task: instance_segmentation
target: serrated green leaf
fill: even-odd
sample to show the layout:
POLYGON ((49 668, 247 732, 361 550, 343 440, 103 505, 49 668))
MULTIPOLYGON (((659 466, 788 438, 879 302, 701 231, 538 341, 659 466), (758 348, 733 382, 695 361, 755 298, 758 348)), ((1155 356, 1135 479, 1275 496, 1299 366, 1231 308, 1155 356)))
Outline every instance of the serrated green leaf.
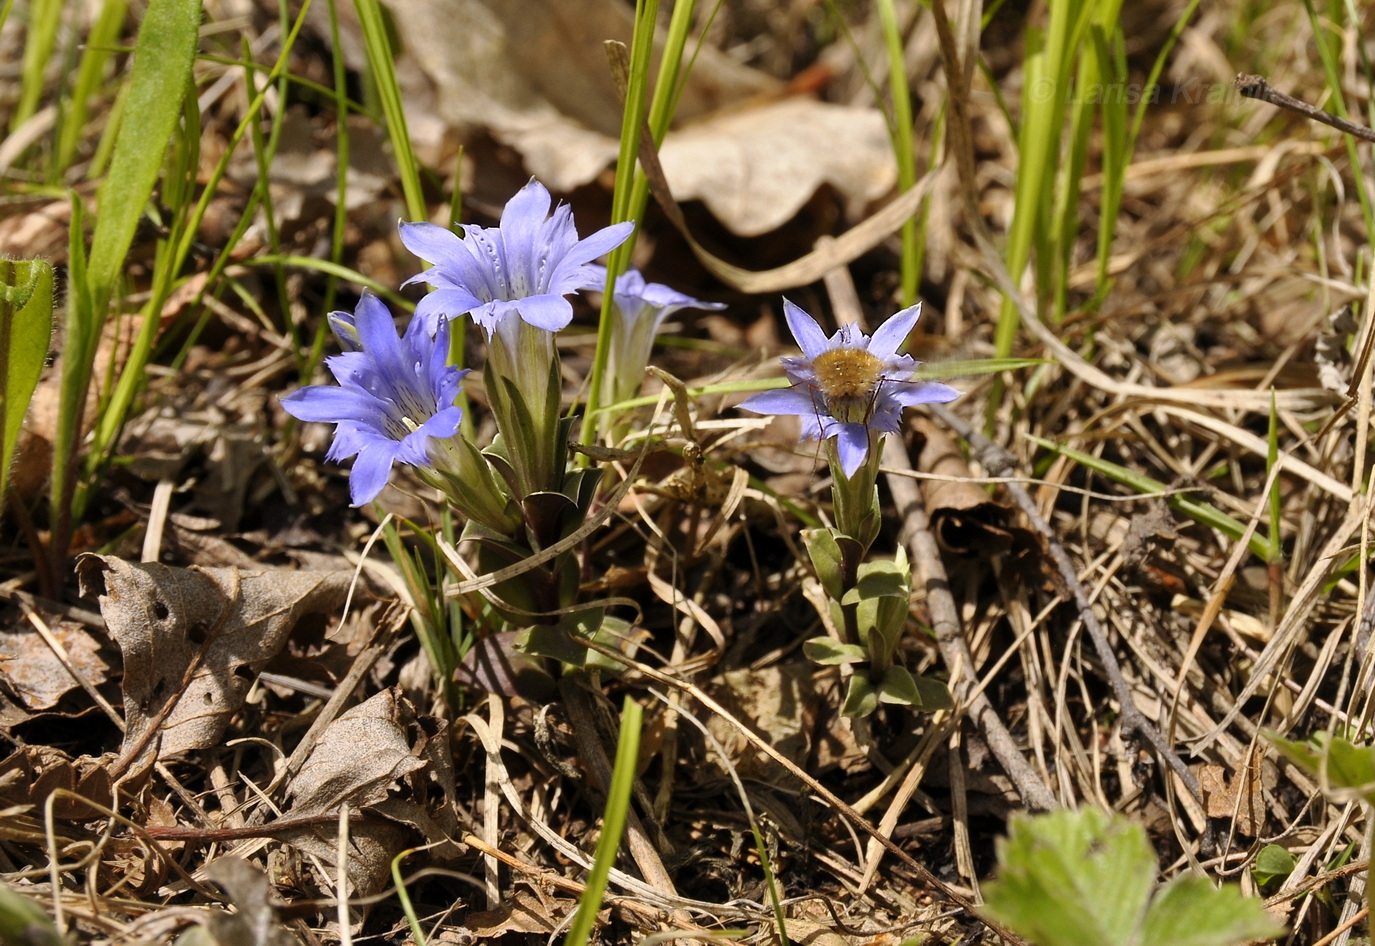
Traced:
POLYGON ((997 879, 984 886, 987 913, 1039 946, 1136 946, 1136 932, 1144 918, 1158 865, 1142 828, 1122 819, 1113 819, 1097 809, 1059 811, 1033 817, 1013 816, 1007 837, 998 843, 999 870, 997 879))
POLYGON ((1142 946, 1236 946, 1256 940, 1269 939, 1280 935, 1285 931, 1257 900, 1244 896, 1234 884, 1216 888, 1207 879, 1183 874, 1162 886, 1155 896, 1148 911, 1139 941, 1142 946))
POLYGON ((1156 870, 1155 856, 1141 826, 1095 809, 1013 817, 1008 837, 998 844, 999 877, 985 886, 986 912, 1038 946, 1233 946, 1278 935, 1283 931, 1256 900, 1246 898, 1233 886, 1217 889, 1205 879, 1189 876, 1178 877, 1152 892, 1156 870))
POLYGON ((41 374, 48 351, 53 321, 53 270, 47 262, 40 260, 16 261, 0 259, 0 502, 7 492, 9 474, 21 426, 41 374))
POLYGON ((853 644, 842 643, 827 637, 817 637, 804 642, 803 647, 804 655, 813 662, 827 666, 866 662, 869 658, 869 654, 863 647, 853 644))
POLYGON ((1268 844, 1259 852, 1251 868, 1252 877, 1258 885, 1264 886, 1287 878, 1293 871, 1297 864, 1297 860, 1291 852, 1277 844, 1268 844))
POLYGON ((862 674, 857 673, 850 678, 847 695, 841 710, 842 715, 851 718, 861 718, 872 714, 878 708, 878 697, 869 680, 862 674))

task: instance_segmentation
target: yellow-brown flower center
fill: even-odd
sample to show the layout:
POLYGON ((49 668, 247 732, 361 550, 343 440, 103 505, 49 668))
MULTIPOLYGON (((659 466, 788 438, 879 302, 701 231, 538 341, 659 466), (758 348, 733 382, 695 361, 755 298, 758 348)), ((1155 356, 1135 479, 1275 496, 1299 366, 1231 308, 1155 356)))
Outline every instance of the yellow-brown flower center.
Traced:
POLYGON ((811 361, 817 383, 832 416, 843 423, 866 423, 876 387, 883 379, 884 361, 866 350, 855 348, 837 348, 822 353, 811 361))

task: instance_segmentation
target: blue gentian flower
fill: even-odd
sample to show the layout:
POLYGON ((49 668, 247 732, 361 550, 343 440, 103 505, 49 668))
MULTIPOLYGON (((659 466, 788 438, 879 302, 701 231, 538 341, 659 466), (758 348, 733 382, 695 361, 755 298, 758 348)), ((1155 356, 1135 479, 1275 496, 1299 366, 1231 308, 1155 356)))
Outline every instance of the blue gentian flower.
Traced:
POLYGON ((885 321, 870 338, 852 324, 843 325, 829 339, 814 319, 801 308, 784 299, 786 320, 803 354, 779 359, 792 386, 754 394, 739 405, 743 409, 766 414, 801 416, 804 439, 834 439, 845 477, 852 477, 869 455, 871 431, 880 434, 898 432, 902 409, 920 404, 949 402, 961 393, 948 385, 911 379, 917 364, 910 355, 896 353, 920 316, 920 304, 905 309, 885 321))
POLYGON ((467 313, 490 334, 502 315, 515 310, 526 323, 552 332, 563 328, 572 320, 572 305, 564 296, 577 290, 602 288, 604 277, 590 263, 627 240, 634 228, 629 221, 607 227, 579 241, 570 206, 560 204, 550 215, 551 194, 540 182, 532 180, 505 205, 498 228, 464 225, 462 237, 443 227, 423 222, 400 224, 402 244, 432 266, 406 283, 428 283, 436 287, 418 304, 416 315, 433 332, 441 316, 455 317, 467 313))
POLYGON ((356 456, 350 475, 350 496, 355 507, 370 502, 384 489, 395 461, 423 468, 432 466, 428 451, 429 437, 448 438, 457 432, 463 413, 455 403, 465 371, 445 364, 449 350, 449 320, 439 318, 433 338, 419 318, 412 319, 403 337, 399 337, 390 310, 378 297, 365 291, 354 314, 333 312, 328 319, 344 351, 325 360, 338 385, 307 386, 280 399, 289 414, 305 421, 337 424, 335 435, 325 459, 336 462, 356 456))
MULTIPOLYGON (((608 377, 613 379, 613 396, 617 399, 633 396, 638 390, 658 332, 667 318, 682 309, 722 310, 725 304, 700 301, 661 284, 648 283, 637 269, 631 268, 616 279, 613 292, 615 309, 617 313, 608 377)), ((596 267, 601 273, 605 284, 605 267, 596 267)))

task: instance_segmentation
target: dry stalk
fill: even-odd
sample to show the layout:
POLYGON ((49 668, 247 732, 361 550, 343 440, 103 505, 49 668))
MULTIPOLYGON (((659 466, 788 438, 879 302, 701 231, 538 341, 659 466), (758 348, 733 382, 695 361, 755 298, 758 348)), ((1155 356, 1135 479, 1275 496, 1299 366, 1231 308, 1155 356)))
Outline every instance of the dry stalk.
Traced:
MULTIPOLYGON (((1043 536, 1058 572, 1073 596, 1081 618, 1120 706, 1122 728, 1128 732, 1135 732, 1152 745, 1161 759, 1180 779, 1196 800, 1203 800, 1197 779, 1156 726, 1139 709, 1088 595, 1069 556, 1032 498, 1019 483, 1007 482, 1007 489, 1034 529, 1043 536)), ((972 446, 979 454, 981 465, 995 476, 1009 476, 1016 468, 1016 461, 1009 453, 979 434, 954 413, 938 405, 931 405, 934 413, 972 446)))

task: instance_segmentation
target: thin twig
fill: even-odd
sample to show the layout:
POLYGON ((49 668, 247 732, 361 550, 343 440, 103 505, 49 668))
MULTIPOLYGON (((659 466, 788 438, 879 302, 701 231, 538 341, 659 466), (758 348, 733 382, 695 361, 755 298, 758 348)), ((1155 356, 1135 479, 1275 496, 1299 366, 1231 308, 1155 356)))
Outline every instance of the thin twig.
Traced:
POLYGON ((1272 88, 1264 77, 1252 74, 1239 73, 1235 80, 1236 87, 1243 97, 1252 98, 1292 111, 1311 120, 1325 124, 1345 133, 1369 142, 1375 142, 1375 129, 1349 120, 1309 104, 1272 88))
POLYGON ((948 579, 920 492, 915 482, 902 474, 911 469, 905 449, 896 438, 889 438, 883 457, 883 466, 888 470, 887 483, 902 521, 901 534, 905 536, 913 562, 927 592, 927 604, 941 657, 952 676, 950 684, 957 704, 971 719, 1028 807, 1032 809, 1051 810, 1060 807, 1053 793, 1025 757, 983 689, 979 687, 975 664, 964 633, 957 606, 951 593, 948 579))

